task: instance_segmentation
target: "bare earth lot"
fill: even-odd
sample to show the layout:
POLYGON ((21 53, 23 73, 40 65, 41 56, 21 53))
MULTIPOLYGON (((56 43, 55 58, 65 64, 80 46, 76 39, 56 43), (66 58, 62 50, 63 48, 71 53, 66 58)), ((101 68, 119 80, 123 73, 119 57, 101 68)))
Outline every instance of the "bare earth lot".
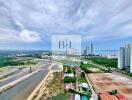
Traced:
POLYGON ((99 93, 109 91, 116 90, 119 92, 117 93, 123 94, 126 98, 127 96, 128 100, 132 100, 132 80, 129 79, 123 76, 117 75, 110 73, 96 73, 92 74, 88 74, 88 76, 91 82, 93 87, 94 87, 96 93, 99 93))

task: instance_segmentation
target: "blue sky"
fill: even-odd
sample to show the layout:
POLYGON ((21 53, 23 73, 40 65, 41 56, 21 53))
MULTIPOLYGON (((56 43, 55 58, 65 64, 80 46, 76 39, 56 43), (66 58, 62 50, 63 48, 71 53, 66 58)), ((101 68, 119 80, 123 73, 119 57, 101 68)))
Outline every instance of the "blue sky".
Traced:
POLYGON ((73 34, 82 35, 83 39, 83 48, 86 44, 90 44, 92 42, 93 42, 96 49, 99 50, 113 50, 118 48, 126 43, 132 43, 132 0, 0 0, 0 49, 50 49, 51 45, 51 35, 62 34, 68 35, 73 34))

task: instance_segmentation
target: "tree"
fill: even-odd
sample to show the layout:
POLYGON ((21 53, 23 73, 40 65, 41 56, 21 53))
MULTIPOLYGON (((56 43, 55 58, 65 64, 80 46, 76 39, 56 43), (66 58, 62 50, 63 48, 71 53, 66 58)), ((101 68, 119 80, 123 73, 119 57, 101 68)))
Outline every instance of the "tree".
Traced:
POLYGON ((64 77, 64 83, 72 83, 70 82, 75 83, 76 79, 75 77, 64 77))

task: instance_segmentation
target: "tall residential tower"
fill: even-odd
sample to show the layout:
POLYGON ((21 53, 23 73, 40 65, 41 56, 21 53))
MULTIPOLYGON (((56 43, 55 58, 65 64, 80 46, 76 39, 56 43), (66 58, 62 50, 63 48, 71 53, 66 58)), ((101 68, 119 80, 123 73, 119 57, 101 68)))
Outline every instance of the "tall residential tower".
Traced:
POLYGON ((94 54, 93 49, 93 45, 92 42, 90 46, 91 52, 90 52, 92 56, 94 54))
POLYGON ((132 73, 132 44, 129 44, 125 45, 125 47, 120 47, 118 57, 118 68, 121 69, 125 68, 130 70, 130 73, 132 73))
POLYGON ((84 55, 94 55, 94 48, 92 43, 88 46, 86 46, 86 48, 84 50, 84 55))

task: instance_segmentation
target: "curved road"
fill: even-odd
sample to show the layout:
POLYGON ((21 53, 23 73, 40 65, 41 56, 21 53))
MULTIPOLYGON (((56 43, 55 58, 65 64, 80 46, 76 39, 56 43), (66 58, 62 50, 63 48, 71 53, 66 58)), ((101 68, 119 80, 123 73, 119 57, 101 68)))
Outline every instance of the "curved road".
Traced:
MULTIPOLYGON (((36 87, 43 79, 48 73, 48 67, 50 66, 50 62, 48 61, 47 60, 46 65, 40 67, 42 68, 38 70, 40 70, 40 71, 34 74, 30 77, 23 81, 11 88, 2 93, 0 93, 0 100, 26 100, 26 99, 32 92, 36 87)), ((41 63, 44 64, 45 64, 45 62, 41 63)))
MULTIPOLYGON (((5 79, 0 81, 0 87, 4 86, 5 85, 18 79, 28 74, 30 74, 30 72, 29 68, 24 68, 26 69, 18 69, 16 72, 12 73, 14 74, 9 77, 5 79)), ((48 63, 48 67, 50 65, 49 61, 45 60, 43 61, 42 61, 32 67, 32 72, 33 72, 40 69, 40 68, 44 68, 45 65, 46 67, 48 63)))

